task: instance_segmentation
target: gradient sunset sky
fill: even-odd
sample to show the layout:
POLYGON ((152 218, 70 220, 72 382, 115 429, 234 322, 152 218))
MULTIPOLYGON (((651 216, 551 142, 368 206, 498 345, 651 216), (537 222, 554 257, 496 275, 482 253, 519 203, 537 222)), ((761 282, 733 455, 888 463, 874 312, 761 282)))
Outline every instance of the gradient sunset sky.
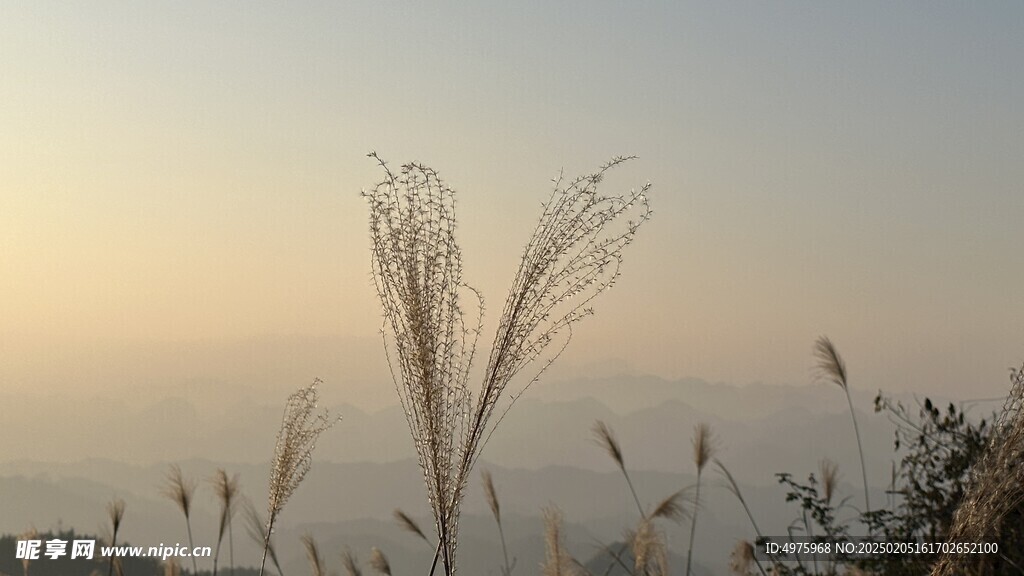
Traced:
POLYGON ((382 179, 370 149, 394 164, 418 160, 435 168, 458 191, 465 278, 484 292, 494 321, 552 177, 589 172, 614 155, 639 155, 605 180, 609 192, 652 183, 653 219, 628 252, 621 282, 597 306, 564 360, 571 366, 622 361, 638 372, 737 383, 811 383, 813 339, 828 333, 848 360, 854 388, 923 391, 966 397, 1004 395, 1007 369, 1024 361, 1024 5, 1018 2, 486 2, 101 2, 0 3, 0 386, 9 391, 101 393, 154 380, 204 379, 244 384, 247 373, 270 373, 288 391, 321 374, 339 386, 384 375, 377 337, 381 313, 370 281, 367 209, 358 192, 382 179))

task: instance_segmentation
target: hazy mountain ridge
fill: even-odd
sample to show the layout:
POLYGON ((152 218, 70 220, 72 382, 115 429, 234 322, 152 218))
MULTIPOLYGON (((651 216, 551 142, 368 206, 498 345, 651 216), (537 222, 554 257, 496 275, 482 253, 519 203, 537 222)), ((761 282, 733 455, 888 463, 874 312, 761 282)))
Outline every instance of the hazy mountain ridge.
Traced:
MULTIPOLYGON (((709 422, 716 434, 720 457, 735 475, 763 529, 781 534, 793 514, 773 474, 786 471, 804 479, 824 456, 840 463, 840 493, 857 498, 860 489, 857 450, 842 394, 833 387, 735 387, 691 381, 683 384, 654 379, 624 378, 559 382, 550 392, 526 398, 512 410, 483 453, 493 474, 508 524, 507 535, 521 562, 535 562, 542 554, 541 508, 554 504, 563 510, 572 549, 584 560, 594 553, 594 542, 614 543, 635 520, 637 512, 619 472, 593 440, 591 428, 597 418, 614 428, 645 507, 694 482, 690 437, 696 422, 709 422), (573 387, 602 393, 618 389, 638 398, 621 404, 574 396, 573 387), (697 406, 677 396, 681 391, 691 395, 697 406)), ((0 495, 0 531, 17 534, 33 524, 41 529, 60 525, 98 531, 104 522, 106 502, 118 496, 128 503, 123 535, 139 546, 184 540, 184 522, 174 504, 160 495, 168 462, 180 462, 187 475, 206 480, 219 467, 241 475, 243 490, 261 510, 281 408, 245 400, 226 407, 200 406, 172 397, 136 407, 123 400, 111 403, 98 399, 66 405, 21 403, 19 410, 4 417, 11 426, 32 422, 37 430, 59 417, 82 430, 73 439, 36 435, 27 443, 0 437, 0 495), (76 454, 94 457, 62 462, 76 454)), ((396 566, 420 566, 425 547, 388 520, 393 509, 402 508, 419 519, 426 530, 431 526, 419 469, 416 465, 403 414, 397 406, 369 412, 346 405, 333 408, 345 419, 319 441, 313 469, 281 517, 279 540, 283 556, 296 568, 304 561, 297 539, 307 529, 323 540, 329 562, 345 544, 366 560, 371 544, 386 550, 396 566)), ((751 537, 747 520, 716 474, 708 474, 697 544, 709 567, 723 567, 735 539, 751 537)), ((497 572, 497 536, 475 477, 465 503, 463 551, 474 573, 497 572)), ((894 458, 891 423, 869 410, 872 394, 854 392, 870 474, 879 502, 894 458)), ((193 522, 197 544, 213 544, 217 505, 208 483, 197 496, 193 522)), ((240 522, 235 531, 237 557, 251 558, 257 555, 240 522)), ((666 527, 671 548, 681 552, 687 527, 666 527)))
MULTIPOLYGON (((555 462, 603 470, 606 464, 600 452, 589 448, 592 422, 601 418, 615 428, 626 445, 658 448, 631 451, 634 466, 672 471, 685 471, 690 433, 697 422, 708 422, 717 431, 728 454, 772 454, 775 458, 794 451, 793 442, 818 441, 821 450, 839 450, 837 461, 856 448, 848 442, 849 424, 840 422, 846 407, 841 394, 833 386, 732 386, 691 379, 672 382, 652 377, 624 377, 572 380, 538 384, 509 414, 485 451, 487 458, 511 467, 538 468, 555 462)), ((87 456, 142 463, 198 458, 229 462, 263 462, 269 458, 281 417, 281 406, 257 403, 244 396, 227 405, 205 403, 199 398, 165 398, 151 401, 101 398, 77 399, 6 394, 0 400, 5 406, 17 406, 3 417, 10 430, 45 430, 57 423, 77 431, 74 435, 5 435, 0 438, 0 460, 77 461, 87 456)), ((370 412, 344 403, 331 408, 345 419, 322 440, 318 449, 319 460, 345 462, 390 462, 414 457, 401 408, 393 406, 370 412)), ((879 417, 870 413, 872 393, 854 390, 855 406, 865 421, 866 451, 889 453, 892 436, 871 424, 879 417)), ((796 450, 812 449, 797 444, 796 450)), ((790 455, 786 461, 797 464, 790 455)))

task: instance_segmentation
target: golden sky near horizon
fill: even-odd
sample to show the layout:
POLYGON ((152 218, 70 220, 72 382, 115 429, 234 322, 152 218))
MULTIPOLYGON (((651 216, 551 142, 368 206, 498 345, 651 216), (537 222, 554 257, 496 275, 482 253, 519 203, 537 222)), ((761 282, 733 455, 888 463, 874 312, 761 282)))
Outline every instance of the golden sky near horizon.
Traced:
POLYGON ((368 358, 380 321, 370 278, 366 207, 358 192, 382 179, 366 152, 374 149, 394 164, 417 159, 434 167, 457 191, 466 279, 484 291, 494 320, 552 177, 588 172, 616 154, 640 156, 609 176, 604 187, 622 190, 652 182, 653 219, 628 251, 621 282, 598 303, 566 360, 576 366, 619 359, 644 373, 735 382, 810 382, 811 343, 828 333, 848 359, 858 387, 933 390, 955 395, 1000 395, 1008 367, 1024 360, 1020 221, 1024 213, 1023 11, 1019 5, 939 6, 923 2, 823 6, 813 3, 528 3, 487 7, 384 3, 102 2, 86 6, 44 2, 0 5, 0 387, 6 390, 115 391, 129 378, 239 380, 247 361, 277 365, 284 380, 295 363, 281 351, 218 362, 215 350, 280 337, 350 339, 353 349, 311 356, 309 372, 376 378, 381 357, 368 358), (146 362, 185 347, 196 363, 146 362))

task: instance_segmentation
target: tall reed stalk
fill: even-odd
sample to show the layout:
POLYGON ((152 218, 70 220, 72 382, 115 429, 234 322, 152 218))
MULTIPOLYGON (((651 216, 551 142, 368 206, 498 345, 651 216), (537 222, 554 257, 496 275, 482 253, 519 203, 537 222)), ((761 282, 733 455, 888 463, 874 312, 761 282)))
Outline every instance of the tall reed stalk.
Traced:
POLYGON ((595 442, 609 455, 616 464, 623 475, 641 517, 645 517, 646 514, 625 465, 623 452, 612 430, 601 420, 595 422, 592 430, 595 442))
MULTIPOLYGON (((712 459, 719 471, 727 481, 727 488, 737 499, 740 503, 752 525, 758 542, 764 542, 765 539, 740 489, 738 484, 730 472, 720 460, 714 458, 712 459)), ((764 576, 769 576, 755 555, 754 561, 760 573, 764 576)), ((773 554, 768 554, 774 566, 778 564, 773 554)))
MULTIPOLYGON (((107 507, 108 514, 111 524, 111 547, 117 547, 117 537, 125 512, 125 502, 119 498, 110 502, 107 507)), ((119 558, 112 554, 110 557, 108 569, 108 576, 113 576, 114 572, 115 564, 117 564, 118 570, 117 572, 120 576, 122 569, 119 558)))
POLYGON ((307 558, 309 563, 312 576, 328 576, 323 557, 319 550, 319 546, 311 533, 307 533, 301 536, 301 541, 306 552, 307 558))
POLYGON ((483 470, 481 474, 485 496, 489 507, 496 522, 501 543, 504 563, 502 570, 503 576, 511 576, 512 571, 514 566, 514 562, 510 563, 501 517, 500 503, 498 499, 492 476, 488 470, 483 470))
POLYGON ((860 459, 865 502, 865 512, 871 512, 868 481, 867 477, 864 453, 858 424, 853 406, 848 384, 848 376, 845 363, 832 342, 827 336, 820 336, 816 342, 814 348, 814 354, 818 362, 817 367, 820 377, 839 386, 845 394, 850 412, 858 448, 860 459))
POLYGON ((221 508, 218 529, 218 537, 213 560, 213 576, 216 576, 218 569, 218 562, 222 544, 226 531, 229 538, 230 572, 234 574, 232 521, 236 510, 236 499, 238 492, 238 474, 230 479, 225 470, 219 468, 212 481, 215 492, 220 502, 221 508))
POLYGON ((572 335, 572 325, 592 313, 589 303, 618 279, 622 252, 651 214, 645 195, 649 185, 621 196, 600 196, 596 189, 607 171, 628 159, 616 158, 595 173, 566 182, 559 177, 529 240, 499 320, 480 388, 474 393, 468 385, 482 324, 483 298, 462 280, 462 252, 456 240, 455 193, 433 169, 417 163, 405 164, 396 174, 374 153, 369 154, 384 171, 384 181, 362 194, 369 204, 373 278, 384 313, 384 347, 400 402, 405 412, 423 476, 438 538, 436 558, 447 576, 455 574, 460 510, 469 476, 483 448, 508 409, 559 355, 572 335), (536 361, 541 368, 515 393, 506 393, 511 380, 536 361), (467 320, 463 308, 464 296, 475 302, 476 320, 467 320), (548 352, 549 345, 560 340, 553 353, 548 352))
POLYGON ((693 511, 691 521, 691 527, 687 557, 686 575, 690 576, 692 569, 693 548, 696 534, 697 517, 699 509, 701 481, 703 469, 713 457, 715 449, 715 443, 709 425, 700 422, 695 428, 694 436, 692 440, 694 461, 697 471, 697 477, 693 511))
MULTIPOLYGON (((164 489, 164 494, 176 504, 183 513, 186 523, 190 552, 194 547, 190 520, 191 506, 197 485, 195 481, 184 477, 179 465, 175 464, 170 467, 167 477, 167 483, 164 489)), ((191 556, 193 567, 193 574, 197 574, 198 570, 195 556, 191 556)))

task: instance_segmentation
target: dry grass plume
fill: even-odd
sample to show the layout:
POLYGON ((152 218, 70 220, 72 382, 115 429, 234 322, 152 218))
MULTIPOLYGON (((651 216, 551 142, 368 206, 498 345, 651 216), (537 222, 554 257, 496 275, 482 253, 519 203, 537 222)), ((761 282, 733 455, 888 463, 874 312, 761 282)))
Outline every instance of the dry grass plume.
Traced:
POLYGON ((446 576, 455 574, 460 510, 469 476, 483 448, 508 409, 560 354, 571 337, 573 324, 592 314, 591 301, 614 283, 619 274, 622 252, 651 214, 645 194, 650 186, 618 196, 599 195, 597 189, 606 172, 629 158, 615 158, 596 173, 567 182, 559 177, 527 244, 500 317, 480 386, 474 393, 468 384, 482 325, 483 298, 462 279, 462 251, 456 240, 455 193, 432 168, 416 163, 405 164, 396 173, 374 153, 370 153, 385 173, 384 181, 362 194, 369 204, 373 278, 384 313, 384 340, 386 354, 422 469, 439 544, 439 555, 446 576), (516 393, 506 392, 511 380, 532 364, 541 366, 516 393), (462 300, 468 296, 476 319, 466 317, 462 300))

